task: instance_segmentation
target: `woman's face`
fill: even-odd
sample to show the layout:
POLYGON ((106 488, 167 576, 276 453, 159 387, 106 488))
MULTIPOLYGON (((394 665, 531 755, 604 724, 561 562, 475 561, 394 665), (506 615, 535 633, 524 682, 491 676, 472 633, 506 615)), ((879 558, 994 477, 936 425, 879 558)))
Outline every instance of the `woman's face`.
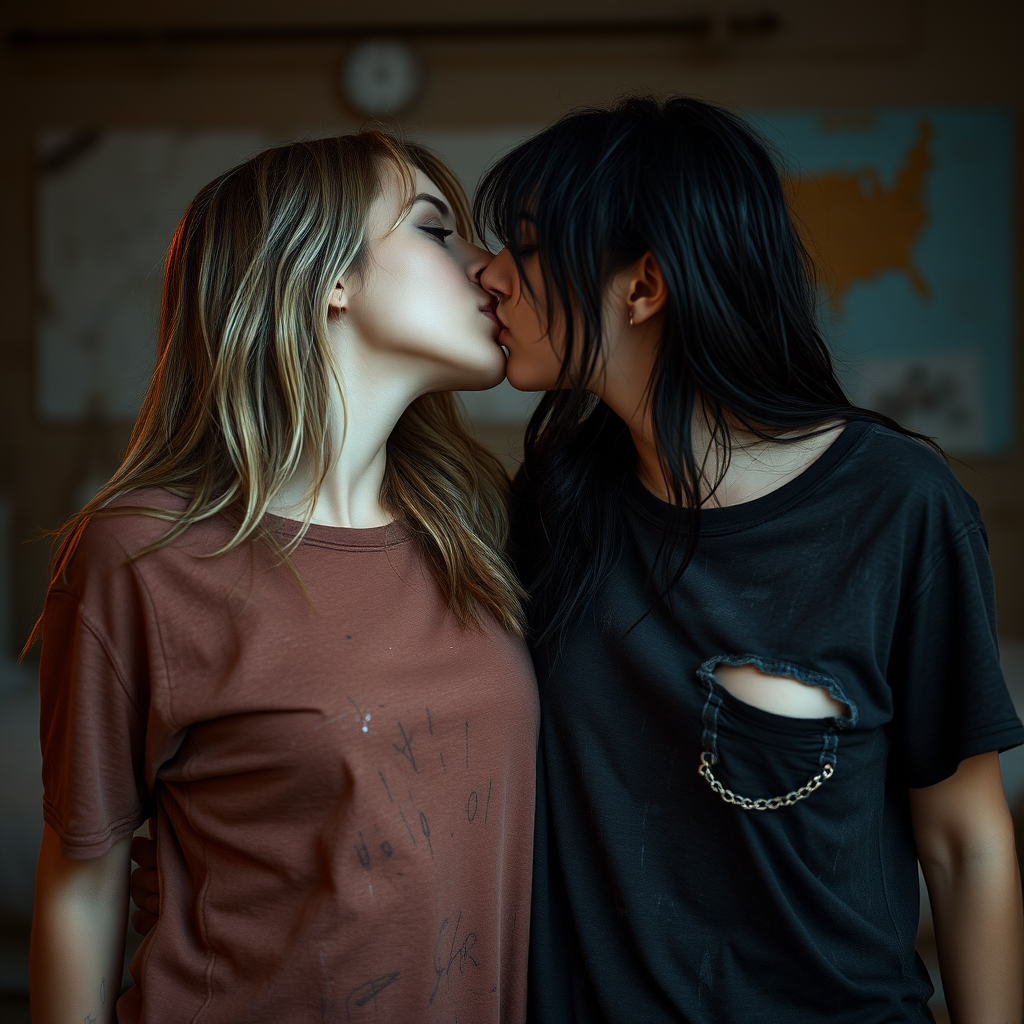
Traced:
POLYGON ((561 317, 556 314, 549 329, 547 312, 544 306, 544 286, 532 225, 524 223, 521 250, 524 271, 521 275, 509 251, 503 248, 491 261, 481 274, 480 283, 497 299, 496 314, 502 327, 497 341, 508 350, 506 376, 514 388, 524 391, 550 390, 557 387, 565 345, 561 317))
MULTIPOLYGON (((581 386, 606 401, 627 420, 643 402, 658 353, 662 326, 660 314, 667 296, 661 272, 650 252, 611 276, 604 287, 600 343, 594 361, 584 369, 581 344, 575 344, 567 374, 561 376, 567 348, 566 318, 558 306, 548 318, 543 277, 532 224, 524 222, 521 239, 522 273, 506 248, 499 252, 481 274, 481 283, 497 298, 496 315, 503 326, 497 340, 508 350, 507 379, 518 390, 531 391, 581 386)), ((578 328, 580 320, 574 309, 574 321, 578 328)))
POLYGON ((396 174, 370 213, 368 257, 357 279, 343 289, 343 298, 337 303, 382 372, 414 373, 417 389, 423 392, 445 390, 483 390, 499 384, 505 373, 505 356, 497 340, 500 326, 494 314, 494 299, 480 286, 479 277, 491 259, 491 254, 458 236, 451 205, 438 187, 421 171, 415 171, 416 202, 395 227, 403 202, 396 174))

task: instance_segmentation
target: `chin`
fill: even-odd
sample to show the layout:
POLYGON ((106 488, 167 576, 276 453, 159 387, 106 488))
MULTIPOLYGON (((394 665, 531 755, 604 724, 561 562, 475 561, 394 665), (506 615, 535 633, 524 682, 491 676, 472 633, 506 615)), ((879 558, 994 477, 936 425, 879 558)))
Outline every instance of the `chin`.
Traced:
POLYGON ((488 390, 495 387, 505 379, 505 367, 503 365, 488 372, 474 374, 472 378, 460 384, 452 390, 469 391, 479 391, 488 390))
POLYGON ((486 358, 481 359, 477 364, 471 367, 466 367, 465 380, 454 390, 475 391, 488 390, 500 384, 506 375, 506 361, 503 351, 497 346, 493 346, 494 352, 486 351, 486 358))
POLYGON ((535 392, 552 390, 557 385, 555 381, 546 379, 543 373, 524 371, 522 367, 516 365, 516 360, 510 356, 505 372, 507 379, 514 389, 524 392, 535 392))

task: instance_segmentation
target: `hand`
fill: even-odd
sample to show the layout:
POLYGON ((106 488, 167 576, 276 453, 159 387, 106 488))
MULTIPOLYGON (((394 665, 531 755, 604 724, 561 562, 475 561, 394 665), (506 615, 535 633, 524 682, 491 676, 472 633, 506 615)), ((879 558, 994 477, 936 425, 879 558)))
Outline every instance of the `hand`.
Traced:
MULTIPOLYGON (((131 874, 130 887, 131 897, 137 908, 131 915, 132 925, 140 935, 146 935, 157 923, 159 911, 159 882, 157 869, 156 843, 154 839, 136 836, 131 841, 131 859, 138 865, 131 874)), ((155 822, 151 822, 151 836, 154 831, 155 822)))

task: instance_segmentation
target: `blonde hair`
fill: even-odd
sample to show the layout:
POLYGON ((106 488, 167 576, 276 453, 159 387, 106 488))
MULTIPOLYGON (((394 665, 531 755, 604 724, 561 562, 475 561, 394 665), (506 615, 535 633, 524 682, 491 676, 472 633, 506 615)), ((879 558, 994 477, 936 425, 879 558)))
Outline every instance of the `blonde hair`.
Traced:
MULTIPOLYGON (((195 523, 221 514, 235 531, 218 555, 256 538, 269 544, 294 573, 288 554, 306 533, 319 489, 333 461, 328 415, 333 392, 340 387, 331 359, 327 333, 328 299, 339 276, 359 270, 366 253, 366 226, 371 205, 396 170, 412 204, 413 167, 425 171, 451 200, 461 234, 473 238, 468 202, 456 178, 436 154, 372 129, 344 136, 303 141, 263 152, 215 179, 196 195, 177 228, 166 259, 156 365, 122 463, 105 486, 56 532, 52 579, 61 576, 91 518, 140 512, 171 523, 160 539, 134 556, 140 557, 173 541, 195 523), (284 548, 262 524, 271 502, 302 460, 308 460, 314 482, 301 528, 284 548), (187 499, 181 511, 111 504, 138 489, 160 486, 187 499)), ((464 624, 478 624, 487 612, 508 632, 523 634, 523 593, 503 554, 508 532, 507 475, 495 456, 469 436, 454 395, 434 392, 410 404, 389 436, 381 502, 412 533, 452 613, 464 624)), ((40 634, 40 619, 25 646, 27 651, 40 634)))

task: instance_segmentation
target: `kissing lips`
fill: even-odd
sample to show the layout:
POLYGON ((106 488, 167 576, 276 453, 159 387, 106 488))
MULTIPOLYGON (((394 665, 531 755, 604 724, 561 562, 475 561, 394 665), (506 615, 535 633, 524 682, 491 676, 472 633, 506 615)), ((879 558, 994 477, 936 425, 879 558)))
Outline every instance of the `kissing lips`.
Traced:
POLYGON ((507 359, 509 352, 506 343, 508 335, 508 328, 498 316, 496 311, 497 301, 495 300, 485 306, 480 306, 480 311, 482 312, 500 328, 498 335, 497 340, 507 359))

